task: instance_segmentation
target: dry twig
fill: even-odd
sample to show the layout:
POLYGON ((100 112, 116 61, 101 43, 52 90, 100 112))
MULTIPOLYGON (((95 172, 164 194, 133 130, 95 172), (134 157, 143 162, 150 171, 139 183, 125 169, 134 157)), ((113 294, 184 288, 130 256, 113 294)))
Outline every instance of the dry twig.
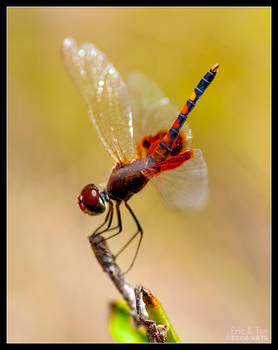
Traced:
MULTIPOLYGON (((137 313, 135 297, 133 288, 128 281, 124 276, 119 267, 116 263, 113 255, 109 249, 107 245, 105 240, 99 235, 97 236, 90 236, 89 239, 92 248, 97 259, 99 263, 110 278, 115 286, 121 294, 129 306, 131 310, 131 314, 137 324, 141 322, 137 313)), ((144 314, 147 315, 146 310, 142 310, 144 314)))
POLYGON ((164 325, 158 325, 152 320, 143 315, 141 308, 142 302, 142 293, 145 297, 151 294, 150 291, 140 285, 137 285, 135 289, 135 293, 136 305, 137 313, 142 324, 147 328, 147 332, 146 334, 150 343, 165 343, 167 340, 167 324, 163 326, 164 325))

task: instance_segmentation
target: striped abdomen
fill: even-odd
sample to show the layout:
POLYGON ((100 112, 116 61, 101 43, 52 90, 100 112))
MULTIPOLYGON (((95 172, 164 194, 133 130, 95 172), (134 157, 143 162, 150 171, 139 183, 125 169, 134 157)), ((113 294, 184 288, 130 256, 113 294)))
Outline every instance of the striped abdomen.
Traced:
POLYGON ((187 101, 185 105, 173 124, 167 133, 151 154, 151 156, 156 162, 160 162, 166 159, 170 152, 171 153, 179 134, 181 128, 185 122, 189 114, 199 99, 210 84, 213 80, 217 72, 219 64, 217 63, 207 72, 198 84, 194 90, 191 96, 187 101))

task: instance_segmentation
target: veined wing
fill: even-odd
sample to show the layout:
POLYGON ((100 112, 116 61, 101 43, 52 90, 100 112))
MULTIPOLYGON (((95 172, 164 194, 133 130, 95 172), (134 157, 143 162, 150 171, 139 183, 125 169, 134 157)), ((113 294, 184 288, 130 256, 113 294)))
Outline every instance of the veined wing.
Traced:
POLYGON ((84 99, 88 107, 90 117, 97 131, 99 136, 105 147, 116 163, 131 161, 134 155, 133 134, 133 130, 131 109, 125 83, 118 72, 101 51, 96 48, 92 43, 84 43, 78 48, 74 40, 67 38, 63 44, 63 55, 66 66, 84 99))
MULTIPOLYGON (((164 94, 157 84, 143 74, 135 72, 129 74, 126 78, 126 82, 132 108, 134 131, 134 143, 136 144, 148 135, 154 135, 160 130, 168 130, 176 119, 180 111, 164 94)), ((194 149, 194 157, 184 163, 175 169, 167 170, 152 178, 151 182, 153 183, 164 200, 167 206, 176 210, 197 210, 202 208, 206 203, 208 195, 207 166, 200 149, 194 149)), ((192 132, 186 121, 182 128, 186 138, 186 151, 191 150, 192 146, 192 132)))
POLYGON ((202 209, 207 201, 208 193, 207 166, 200 149, 194 149, 194 156, 180 166, 173 170, 165 171, 158 175, 153 177, 152 181, 164 200, 167 206, 176 210, 186 210, 190 211, 202 209))
MULTIPOLYGON (((157 84, 143 74, 137 72, 133 72, 126 76, 125 79, 132 109, 134 132, 134 141, 135 145, 147 136, 154 135, 161 130, 169 130, 175 120, 180 112, 180 110, 172 103, 168 99, 157 84)), ((185 150, 191 150, 192 138, 191 130, 187 123, 185 123, 182 129, 186 138, 186 146, 185 150)))

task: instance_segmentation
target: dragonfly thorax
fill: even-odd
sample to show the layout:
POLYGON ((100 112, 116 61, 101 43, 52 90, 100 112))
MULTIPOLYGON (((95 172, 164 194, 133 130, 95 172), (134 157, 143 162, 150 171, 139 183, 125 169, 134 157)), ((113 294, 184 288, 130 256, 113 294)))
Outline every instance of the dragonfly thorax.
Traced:
POLYGON ((148 159, 140 159, 128 164, 121 167, 115 167, 112 172, 108 180, 106 188, 106 192, 109 198, 119 202, 122 201, 126 201, 134 194, 138 192, 146 185, 149 180, 144 174, 144 172, 148 167, 148 159))

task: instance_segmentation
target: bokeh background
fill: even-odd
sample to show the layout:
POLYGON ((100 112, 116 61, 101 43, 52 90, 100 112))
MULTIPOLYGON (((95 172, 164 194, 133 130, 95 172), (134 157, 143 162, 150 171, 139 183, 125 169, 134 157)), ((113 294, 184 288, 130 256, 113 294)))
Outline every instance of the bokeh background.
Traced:
MULTIPOLYGON (((132 286, 141 283, 159 297, 181 339, 187 342, 270 341, 270 134, 271 8, 228 8, 112 8, 21 8, 11 7, 7 9, 8 79, 8 117, 7 121, 8 151, 8 256, 7 336, 9 342, 113 342, 108 331, 109 303, 121 297, 109 279, 102 271, 91 251, 87 237, 102 221, 104 217, 89 217, 79 210, 76 198, 83 185, 104 182, 112 167, 112 162, 92 125, 84 103, 63 65, 60 49, 65 37, 74 37, 78 42, 91 41, 106 54, 123 75, 133 70, 141 71, 157 82, 168 97, 181 108, 204 73, 217 61, 221 64, 218 75, 190 117, 194 146, 202 149, 208 164, 210 189, 210 197, 206 209, 196 213, 177 213, 167 209, 151 185, 129 201, 144 229, 144 238, 135 266, 127 276, 132 286)), ((123 209, 125 232, 111 243, 111 248, 124 243, 134 229, 134 224, 123 209)), ((134 247, 118 260, 123 269, 128 266, 134 247)))

